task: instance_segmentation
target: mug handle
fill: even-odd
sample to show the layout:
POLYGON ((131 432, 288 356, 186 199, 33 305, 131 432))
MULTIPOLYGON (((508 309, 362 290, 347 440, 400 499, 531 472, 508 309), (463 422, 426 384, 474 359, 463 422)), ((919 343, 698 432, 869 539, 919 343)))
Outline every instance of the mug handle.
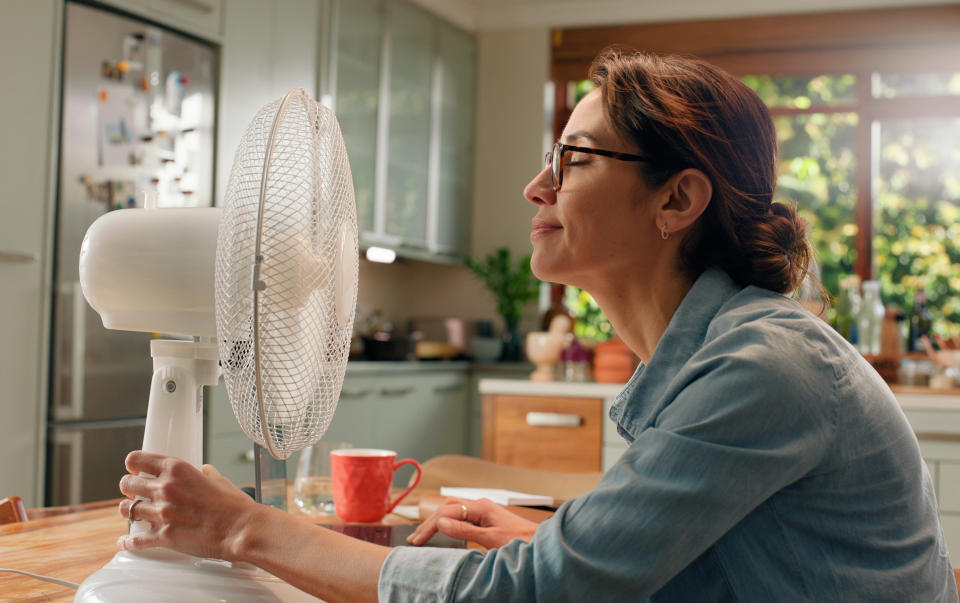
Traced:
POLYGON ((404 465, 413 465, 416 470, 416 476, 412 485, 395 499, 390 505, 386 512, 389 513, 398 505, 400 501, 408 495, 419 483, 422 473, 422 469, 419 463, 413 459, 403 459, 403 460, 396 462, 393 468, 394 472, 400 467, 404 465))

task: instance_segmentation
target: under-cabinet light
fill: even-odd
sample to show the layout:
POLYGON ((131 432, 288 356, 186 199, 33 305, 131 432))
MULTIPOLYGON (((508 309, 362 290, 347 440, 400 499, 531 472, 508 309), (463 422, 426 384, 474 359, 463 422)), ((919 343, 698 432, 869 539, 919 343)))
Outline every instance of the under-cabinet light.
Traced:
POLYGON ((395 261, 396 257, 396 252, 390 249, 378 247, 369 247, 366 251, 366 259, 372 262, 385 263, 391 263, 395 261))

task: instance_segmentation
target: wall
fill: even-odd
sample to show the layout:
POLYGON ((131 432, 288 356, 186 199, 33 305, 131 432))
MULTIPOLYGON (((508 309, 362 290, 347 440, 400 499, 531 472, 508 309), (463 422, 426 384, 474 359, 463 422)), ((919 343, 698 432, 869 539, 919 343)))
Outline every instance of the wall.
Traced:
POLYGON ((0 107, 0 127, 3 143, 0 147, 0 178, 4 184, 0 196, 0 252, 24 254, 0 260, 0 372, 2 421, 0 429, 0 497, 19 495, 28 507, 42 504, 48 358, 53 200, 55 192, 55 142, 58 135, 60 38, 63 4, 55 0, 4 0, 0 8, 0 77, 5 84, 0 107))

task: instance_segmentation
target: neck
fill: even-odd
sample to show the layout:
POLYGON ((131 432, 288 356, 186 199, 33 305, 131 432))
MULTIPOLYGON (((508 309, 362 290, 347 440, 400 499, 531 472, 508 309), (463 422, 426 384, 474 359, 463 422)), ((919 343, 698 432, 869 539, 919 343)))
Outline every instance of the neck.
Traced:
POLYGON ((636 275, 624 275, 619 279, 609 280, 605 282, 617 282, 616 286, 588 290, 603 310, 618 335, 634 353, 645 363, 649 361, 672 316, 693 284, 693 279, 682 273, 671 262, 659 264, 641 278, 636 275))

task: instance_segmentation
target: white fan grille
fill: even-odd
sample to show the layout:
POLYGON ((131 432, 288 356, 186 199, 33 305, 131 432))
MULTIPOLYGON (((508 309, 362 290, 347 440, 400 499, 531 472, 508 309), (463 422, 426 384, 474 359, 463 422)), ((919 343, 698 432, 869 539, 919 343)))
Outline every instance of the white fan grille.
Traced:
POLYGON ((247 129, 236 152, 219 227, 216 267, 216 310, 221 363, 230 401, 237 419, 245 434, 281 460, 317 441, 324 434, 332 418, 341 389, 348 355, 356 300, 357 247, 356 240, 356 214, 350 168, 337 121, 333 113, 298 90, 261 109, 247 129), (255 294, 252 287, 259 212, 263 212, 259 228, 262 290, 255 294), (337 292, 338 271, 347 276, 344 290, 337 292), (340 243, 345 233, 352 243, 343 254, 340 243), (338 316, 337 295, 350 296, 340 304, 338 316), (261 412, 258 380, 263 407, 261 412))

